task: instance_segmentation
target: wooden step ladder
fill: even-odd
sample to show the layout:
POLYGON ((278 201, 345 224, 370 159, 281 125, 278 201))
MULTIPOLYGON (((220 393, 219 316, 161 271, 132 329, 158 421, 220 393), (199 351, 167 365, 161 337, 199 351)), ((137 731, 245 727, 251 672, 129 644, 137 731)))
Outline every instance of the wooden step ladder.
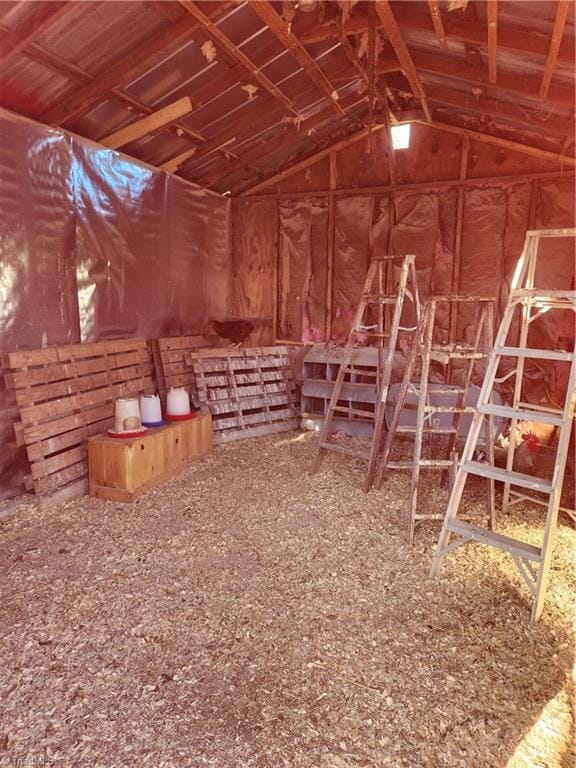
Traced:
MULTIPOLYGON (((329 450, 363 459, 368 463, 364 488, 367 492, 372 484, 383 431, 385 407, 399 331, 416 332, 420 317, 420 306, 417 286, 414 255, 376 257, 371 260, 360 300, 345 347, 321 432, 312 471, 316 472, 319 467, 323 451, 329 450), (335 414, 340 412, 351 413, 350 408, 339 404, 346 377, 352 372, 351 361, 355 345, 361 339, 378 342, 378 362, 375 380, 377 395, 373 417, 374 424, 370 451, 362 452, 338 445, 330 441, 331 425, 335 414), (405 298, 413 303, 416 319, 416 326, 404 329, 400 324, 405 298), (390 294, 385 291, 387 268, 396 261, 401 261, 395 292, 390 294), (377 322, 371 325, 367 312, 373 306, 377 306, 377 322), (393 309, 389 332, 385 330, 385 310, 393 309)), ((360 411, 361 415, 366 418, 368 412, 360 411)))
MULTIPOLYGON (((494 299, 490 297, 458 296, 432 296, 425 303, 417 333, 399 391, 385 445, 377 480, 379 488, 388 469, 412 470, 407 518, 407 536, 409 543, 413 545, 415 528, 418 521, 444 519, 444 514, 419 512, 417 505, 420 470, 441 469, 444 475, 447 470, 454 474, 457 458, 455 449, 463 415, 475 412, 475 408, 467 404, 467 397, 474 370, 479 363, 486 364, 493 346, 493 313, 494 299), (452 306, 457 303, 475 304, 475 314, 471 344, 454 342, 448 344, 435 342, 437 311, 440 305, 452 306), (445 366, 448 373, 454 360, 464 361, 463 381, 459 387, 429 382, 430 365, 433 361, 445 366), (438 435, 449 436, 445 458, 422 458, 423 440, 425 436, 438 435), (397 436, 406 434, 414 436, 413 457, 408 461, 390 461, 390 455, 397 436), (416 424, 412 426, 400 426, 400 419, 409 394, 416 395, 418 399, 416 424), (453 405, 431 404, 428 395, 457 394, 457 399, 453 405), (434 426, 435 414, 453 414, 453 422, 451 427, 434 426), (421 363, 420 384, 412 383, 413 372, 419 359, 421 363)), ((485 449, 489 462, 493 465, 493 446, 494 440, 493 417, 487 419, 485 449)), ((494 517, 494 480, 488 480, 488 524, 492 529, 494 517)))
POLYGON ((475 541, 493 546, 510 554, 533 596, 532 622, 537 622, 543 610, 573 417, 576 404, 576 348, 569 350, 553 350, 528 347, 528 332, 532 323, 551 310, 570 310, 576 313, 576 291, 538 289, 534 287, 539 245, 542 239, 576 237, 576 229, 527 231, 524 247, 511 285, 511 290, 488 366, 469 434, 451 493, 430 574, 438 575, 447 554, 466 542, 475 541), (470 474, 504 482, 505 504, 510 486, 539 492, 548 496, 546 519, 542 545, 538 547, 459 520, 457 516, 466 480, 470 474), (549 480, 513 471, 514 442, 511 438, 505 469, 474 462, 473 456, 482 424, 488 416, 498 416, 511 420, 510 430, 513 437, 518 420, 546 421, 558 427, 558 438, 553 477, 549 480), (570 366, 565 402, 561 409, 535 407, 522 400, 524 366, 527 359, 563 361, 570 366), (498 406, 490 403, 494 384, 515 376, 512 406, 498 406), (507 340, 517 309, 521 312, 518 344, 514 345, 507 340), (515 359, 515 367, 505 376, 497 380, 498 367, 503 358, 515 359))

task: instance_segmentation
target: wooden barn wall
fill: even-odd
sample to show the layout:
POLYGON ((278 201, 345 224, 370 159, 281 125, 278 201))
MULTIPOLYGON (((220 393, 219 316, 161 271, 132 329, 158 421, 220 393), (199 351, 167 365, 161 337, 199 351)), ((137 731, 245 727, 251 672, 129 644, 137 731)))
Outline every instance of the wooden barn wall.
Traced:
MULTIPOLYGON (((222 316, 228 311, 231 272, 230 201, 197 188, 173 176, 155 170, 105 148, 0 109, 0 199, 2 210, 0 225, 0 352, 121 336, 153 336, 203 332, 209 315, 222 316)), ((13 427, 17 412, 9 392, 5 391, 0 367, 0 498, 20 486, 26 465, 23 451, 16 448, 13 427)))
MULTIPOLYGON (((242 264, 266 265, 260 274, 267 287, 260 285, 249 308, 252 314, 277 324, 261 342, 272 342, 276 338, 307 343, 325 340, 327 324, 331 326, 331 339, 342 341, 346 336, 357 303, 371 252, 415 253, 420 295, 457 291, 498 297, 501 309, 508 292, 510 280, 528 227, 574 227, 574 179, 571 171, 565 179, 551 176, 561 170, 554 163, 474 141, 467 142, 467 162, 462 164, 463 141, 459 137, 415 125, 409 150, 394 152, 395 187, 391 185, 385 132, 349 146, 336 155, 336 190, 343 190, 333 197, 334 230, 329 232, 330 195, 323 194, 330 186, 329 160, 325 159, 250 198, 246 195, 233 201, 235 273, 242 273, 242 264), (266 224, 255 234, 258 218, 266 224), (526 176, 513 181, 497 177, 526 176), (466 179, 466 185, 446 183, 466 179)), ((547 244, 542 260, 555 285, 570 286, 574 272, 574 252, 564 243, 547 244)), ((470 319, 464 307, 454 323, 453 333, 466 334, 470 319)), ((446 314, 440 321, 448 330, 450 320, 446 314)))

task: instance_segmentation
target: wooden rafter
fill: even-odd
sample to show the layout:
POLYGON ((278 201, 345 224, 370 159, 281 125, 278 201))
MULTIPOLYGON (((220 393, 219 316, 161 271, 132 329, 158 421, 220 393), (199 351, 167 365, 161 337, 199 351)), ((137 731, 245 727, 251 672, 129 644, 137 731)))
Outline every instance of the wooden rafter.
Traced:
POLYGON ((425 125, 430 125, 434 128, 461 136, 467 136, 475 140, 505 149, 518 152, 529 155, 534 157, 574 168, 576 168, 576 159, 572 157, 566 156, 514 141, 484 133, 463 128, 439 121, 434 121, 430 124, 424 121, 413 121, 425 125))
MULTIPOLYGON (((441 55, 425 51, 412 51, 412 58, 418 70, 421 74, 428 72, 457 79, 475 85, 485 86, 490 84, 488 74, 480 68, 463 67, 460 62, 455 62, 441 55)), ((498 82, 495 87, 496 89, 524 96, 531 99, 537 99, 539 84, 533 77, 528 78, 523 75, 499 71, 498 76, 498 82)), ((571 107, 574 103, 574 94, 573 89, 561 86, 551 86, 548 95, 549 99, 556 102, 571 107)), ((377 67, 377 71, 383 73, 390 73, 391 58, 387 57, 380 57, 377 67)))
POLYGON ((559 56, 560 48, 569 10, 573 3, 569 0, 559 0, 555 20, 552 36, 550 41, 550 45, 544 74, 539 92, 541 99, 547 96, 551 81, 556 65, 559 56))
POLYGON ((297 37, 290 31, 281 18, 267 0, 248 0, 248 4, 288 51, 292 54, 318 89, 329 98, 335 110, 343 115, 344 111, 338 101, 338 92, 326 77, 318 65, 297 37))
POLYGON ((120 129, 99 141, 108 148, 115 149, 124 146, 157 130, 172 124, 181 118, 191 113, 193 109, 192 103, 189 97, 184 97, 120 129))
MULTIPOLYGON (((434 104, 447 106, 460 112, 478 115, 482 117, 489 115, 496 121, 508 124, 518 130, 532 130, 539 133, 545 132, 549 136, 561 138, 574 133, 574 120, 562 117, 550 116, 544 121, 538 116, 536 112, 510 103, 483 96, 465 93, 458 89, 449 87, 447 83, 440 86, 427 84, 427 92, 429 101, 434 104)), ((394 79, 391 75, 389 81, 393 88, 394 79)), ((402 88, 402 82, 398 81, 397 87, 402 88)))
MULTIPOLYGON (((528 35, 521 31, 503 28, 498 31, 498 47, 533 55, 548 56, 550 44, 549 37, 537 32, 532 32, 528 35)), ((339 38, 342 32, 347 35, 361 34, 368 30, 368 17, 357 14, 350 17, 343 27, 339 23, 334 21, 302 31, 299 35, 300 40, 305 44, 320 42, 339 38)), ((448 36, 452 39, 477 45, 487 46, 487 30, 486 25, 461 19, 451 19, 448 29, 448 36)), ((428 13, 424 14, 413 7, 405 8, 395 8, 395 16, 399 25, 407 31, 430 33, 430 18, 428 13)), ((569 65, 573 65, 575 50, 574 41, 567 39, 561 42, 558 54, 558 60, 569 65)))
POLYGON ((372 133, 379 131, 385 127, 381 124, 377 124, 370 128, 366 128, 347 137, 327 147, 308 156, 303 160, 284 169, 272 175, 246 190, 241 194, 248 196, 255 194, 261 190, 280 182, 297 172, 302 170, 328 156, 333 152, 335 153, 356 142, 366 138, 372 133))
POLYGON ((498 0, 487 0, 487 22, 488 28, 487 32, 488 48, 489 83, 496 84, 497 80, 497 32, 498 0))
MULTIPOLYGON (((332 109, 327 105, 317 113, 300 123, 296 132, 285 130, 278 136, 254 147, 243 154, 235 161, 226 165, 224 169, 197 178, 196 183, 205 184, 209 187, 225 176, 229 176, 244 168, 265 158, 280 149, 288 146, 298 138, 305 135, 322 123, 332 117, 332 109)), ((345 109, 351 109, 366 98, 357 94, 352 94, 343 99, 342 103, 345 109)))
MULTIPOLYGON (((184 17, 181 21, 167 28, 150 38, 84 87, 79 89, 75 88, 72 93, 44 113, 41 118, 45 122, 55 124, 63 124, 87 111, 106 97, 113 89, 121 87, 143 72, 151 68, 157 61, 182 44, 191 40, 199 24, 191 23, 189 17, 184 17)), ((221 12, 221 4, 215 12, 221 12)))
POLYGON ((446 36, 438 0, 428 0, 428 4, 430 13, 438 41, 441 48, 447 48, 446 36))
POLYGON ((376 11, 384 29, 402 67, 414 94, 421 102, 427 120, 432 120, 431 115, 428 105, 425 92, 414 64, 388 0, 375 0, 376 4, 376 11))
POLYGON ((0 44, 0 63, 4 64, 28 45, 32 43, 58 21, 74 11, 78 10, 78 6, 73 2, 54 2, 43 4, 36 8, 34 3, 30 3, 28 7, 35 9, 16 29, 5 32, 0 44))
POLYGON ((235 46, 232 42, 210 18, 191 0, 179 0, 180 3, 196 21, 200 23, 208 34, 220 48, 224 52, 245 69, 249 76, 263 88, 284 104, 291 111, 298 116, 299 112, 289 98, 276 87, 243 52, 235 46))

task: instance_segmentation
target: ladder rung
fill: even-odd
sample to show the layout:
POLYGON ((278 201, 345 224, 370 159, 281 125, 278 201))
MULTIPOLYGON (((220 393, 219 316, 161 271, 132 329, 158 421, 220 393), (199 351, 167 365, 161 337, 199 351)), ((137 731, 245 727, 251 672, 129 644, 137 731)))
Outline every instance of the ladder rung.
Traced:
MULTIPOLYGON (((421 459, 418 463, 420 467, 431 468, 439 468, 443 469, 453 467, 455 462, 448 460, 421 459)), ((391 461, 386 464, 386 469, 412 469, 414 465, 414 461, 391 461)))
POLYGON ((359 331, 355 332, 357 333, 376 338, 388 338, 390 337, 390 333, 383 333, 368 331, 359 331))
POLYGON ((560 426, 563 422, 562 414, 543 411, 532 411, 497 405, 487 404, 478 406, 479 411, 484 414, 527 421, 535 421, 560 426))
POLYGON ((501 356, 520 357, 535 359, 545 359, 557 361, 563 361, 570 362, 574 357, 574 353, 568 351, 558 350, 537 349, 508 347, 501 347, 495 348, 495 353, 501 356))
POLYGON ((542 558, 542 553, 540 548, 498 533, 493 532, 474 525, 457 520, 449 520, 446 524, 446 529, 452 532, 462 536, 494 547, 529 560, 540 562, 542 558))
POLYGON ((368 303, 384 303, 395 304, 398 298, 399 297, 391 295, 369 294, 364 294, 363 296, 364 300, 368 303))
POLYGON ((462 465, 463 471, 480 476, 511 484, 517 486, 541 491, 549 494, 552 490, 552 482, 529 475, 512 471, 508 472, 506 469, 498 468, 477 462, 467 462, 462 465))
POLYGON ((453 406, 426 405, 424 409, 426 413, 475 413, 477 409, 473 406, 465 406, 461 407, 453 406))
POLYGON ((430 353, 432 357, 437 356, 444 358, 457 359, 479 359, 487 357, 486 353, 476 351, 473 349, 455 349, 435 345, 430 348, 430 353))
POLYGON ((368 411, 363 411, 359 409, 348 408, 344 406, 335 406, 331 409, 338 412, 361 416, 365 418, 373 420, 375 417, 375 413, 368 411))
POLYGON ((331 450, 340 453, 353 456, 367 460, 370 458, 369 452, 356 451, 353 449, 347 448, 331 443, 320 443, 320 448, 327 450, 331 450))
MULTIPOLYGON (((439 427, 431 427, 429 428, 424 428, 423 434, 441 434, 445 435, 454 434, 456 431, 455 427, 447 427, 443 428, 439 427)), ((396 428, 396 432, 404 434, 416 433, 418 427, 412 426, 400 426, 396 428)))
MULTIPOLYGON (((347 366, 346 371, 360 376, 371 377, 376 378, 380 375, 378 372, 370 371, 359 370, 352 366, 347 366)), ((356 382, 344 382, 344 384, 354 383, 356 382)))
POLYGON ((436 394, 463 394, 465 390, 463 387, 452 386, 448 386, 443 384, 435 384, 428 382, 428 392, 432 392, 436 394))

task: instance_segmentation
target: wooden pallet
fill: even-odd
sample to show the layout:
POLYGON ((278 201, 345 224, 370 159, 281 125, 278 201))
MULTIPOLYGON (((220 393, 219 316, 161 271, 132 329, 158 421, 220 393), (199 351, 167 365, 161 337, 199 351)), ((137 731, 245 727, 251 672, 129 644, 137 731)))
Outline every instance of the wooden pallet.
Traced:
POLYGON ((155 369, 159 392, 164 404, 167 391, 173 387, 185 387, 194 402, 196 402, 197 394, 193 367, 189 359, 190 353, 203 348, 209 347, 214 348, 214 340, 201 335, 189 335, 187 336, 165 337, 152 340, 150 346, 155 369))
POLYGON ((106 341, 7 353, 4 358, 6 386, 14 391, 20 418, 15 427, 17 442, 25 445, 30 466, 34 490, 43 507, 79 495, 88 491, 87 439, 113 426, 115 398, 154 392, 150 359, 145 338, 107 340, 106 341))
POLYGON ((297 429, 296 388, 291 367, 288 348, 283 346, 253 348, 206 350, 188 354, 188 360, 194 371, 197 390, 197 397, 201 410, 211 413, 216 444, 234 440, 297 429))

